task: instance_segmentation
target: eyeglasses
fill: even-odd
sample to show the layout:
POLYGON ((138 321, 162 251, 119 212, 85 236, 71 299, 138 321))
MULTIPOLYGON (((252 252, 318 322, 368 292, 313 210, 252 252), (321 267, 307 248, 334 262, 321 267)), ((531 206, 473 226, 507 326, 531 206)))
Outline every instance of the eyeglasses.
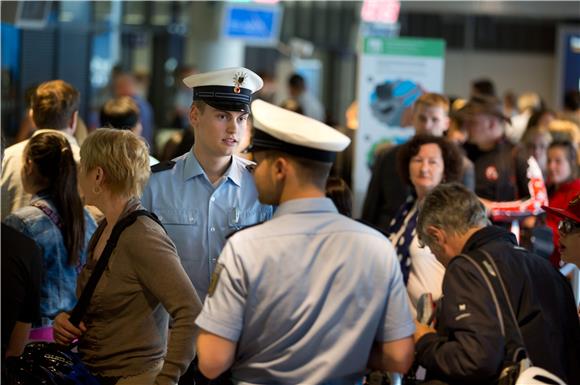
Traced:
POLYGON ((580 223, 566 219, 565 219, 561 221, 560 222, 558 226, 558 230, 561 234, 566 235, 564 234, 569 234, 580 229, 580 223))

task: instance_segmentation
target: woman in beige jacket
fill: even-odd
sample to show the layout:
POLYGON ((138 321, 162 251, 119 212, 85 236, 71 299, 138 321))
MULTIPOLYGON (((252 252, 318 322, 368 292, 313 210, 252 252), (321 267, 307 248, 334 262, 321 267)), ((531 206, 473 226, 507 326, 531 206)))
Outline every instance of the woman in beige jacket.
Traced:
MULTIPOLYGON (((69 313, 60 313, 55 320, 54 327, 55 341, 66 345, 79 338, 79 354, 86 365, 103 383, 121 385, 175 384, 194 357, 194 321, 201 308, 201 303, 179 260, 174 244, 159 224, 147 216, 141 216, 123 231, 91 299, 87 312, 78 328, 69 323, 69 313), (172 320, 172 330, 168 335, 169 316, 172 320)), ((114 225, 127 214, 142 208, 138 198, 149 176, 149 163, 148 150, 144 141, 129 131, 99 129, 87 138, 81 149, 81 166, 79 182, 87 204, 96 206, 105 216, 89 243, 89 259, 78 278, 77 296, 82 291, 103 251, 114 225)))

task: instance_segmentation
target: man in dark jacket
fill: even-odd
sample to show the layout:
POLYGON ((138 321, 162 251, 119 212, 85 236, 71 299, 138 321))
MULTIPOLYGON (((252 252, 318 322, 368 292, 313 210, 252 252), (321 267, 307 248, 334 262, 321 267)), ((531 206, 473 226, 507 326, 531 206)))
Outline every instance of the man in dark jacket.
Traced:
POLYGON ((546 261, 518 246, 514 236, 501 228, 488 225, 485 209, 474 194, 459 184, 440 185, 427 196, 418 218, 417 231, 420 241, 427 245, 446 268, 443 284, 443 297, 438 314, 437 330, 418 324, 415 336, 417 361, 427 369, 428 378, 452 384, 492 384, 510 357, 501 329, 504 323, 507 336, 517 334, 509 320, 509 309, 506 302, 499 301, 503 320, 497 316, 496 304, 480 268, 458 254, 465 254, 475 259, 487 252, 494 261, 506 287, 529 357, 535 366, 541 367, 560 377, 569 384, 580 384, 580 327, 576 313, 572 290, 565 278, 546 261))

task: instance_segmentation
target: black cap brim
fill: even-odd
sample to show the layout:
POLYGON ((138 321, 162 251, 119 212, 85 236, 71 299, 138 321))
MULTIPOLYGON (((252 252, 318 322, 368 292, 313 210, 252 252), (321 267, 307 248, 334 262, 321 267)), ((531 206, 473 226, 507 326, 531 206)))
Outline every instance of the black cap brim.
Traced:
POLYGON ((250 113, 250 105, 248 104, 238 102, 216 101, 215 100, 211 101, 203 100, 205 103, 214 108, 223 111, 232 111, 250 113))

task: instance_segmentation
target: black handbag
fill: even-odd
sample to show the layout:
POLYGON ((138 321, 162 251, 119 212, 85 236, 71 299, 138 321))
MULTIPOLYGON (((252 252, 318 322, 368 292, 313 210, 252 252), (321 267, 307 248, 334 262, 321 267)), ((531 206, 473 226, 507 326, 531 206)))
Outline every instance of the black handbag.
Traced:
MULTIPOLYGON (((28 343, 21 357, 7 359, 4 371, 2 384, 17 385, 101 385, 101 382, 87 368, 76 353, 72 352, 74 345, 65 347, 55 343, 41 342, 28 343)), ((138 216, 147 216, 154 220, 163 227, 155 215, 145 210, 136 210, 118 221, 115 225, 104 249, 76 305, 72 311, 69 320, 74 325, 78 327, 88 308, 91 298, 98 283, 108 264, 109 259, 115 247, 122 232, 137 220, 138 216)))

